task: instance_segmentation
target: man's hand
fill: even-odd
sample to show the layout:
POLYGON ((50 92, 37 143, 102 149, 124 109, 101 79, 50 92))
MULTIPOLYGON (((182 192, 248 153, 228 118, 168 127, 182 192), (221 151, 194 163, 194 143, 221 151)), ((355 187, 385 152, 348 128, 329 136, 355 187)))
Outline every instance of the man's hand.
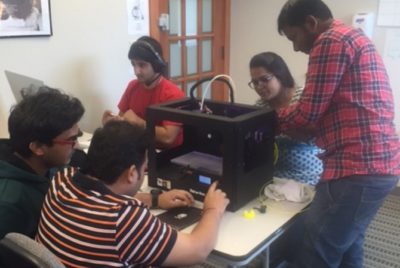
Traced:
POLYGON ((184 190, 180 190, 174 189, 167 192, 165 192, 159 195, 158 206, 162 209, 169 209, 177 207, 190 206, 194 203, 194 199, 192 195, 188 192, 184 190))
POLYGON ((214 211, 215 210, 216 211, 218 215, 222 216, 225 211, 226 208, 230 201, 229 200, 226 196, 226 193, 221 190, 222 189, 217 189, 217 186, 218 182, 214 182, 210 187, 204 200, 203 213, 205 213, 210 210, 214 211))
POLYGON ((305 126, 300 129, 290 129, 286 131, 285 130, 285 134, 294 139, 301 141, 306 142, 315 137, 315 136, 317 132, 317 128, 314 126, 310 126, 305 126))
POLYGON ((130 108, 129 110, 125 112, 122 116, 122 118, 131 124, 140 126, 141 127, 145 129, 146 127, 146 122, 133 111, 130 108))
POLYGON ((113 114, 110 110, 106 110, 103 114, 102 119, 102 123, 103 125, 107 123, 108 121, 113 120, 123 120, 120 116, 113 114))

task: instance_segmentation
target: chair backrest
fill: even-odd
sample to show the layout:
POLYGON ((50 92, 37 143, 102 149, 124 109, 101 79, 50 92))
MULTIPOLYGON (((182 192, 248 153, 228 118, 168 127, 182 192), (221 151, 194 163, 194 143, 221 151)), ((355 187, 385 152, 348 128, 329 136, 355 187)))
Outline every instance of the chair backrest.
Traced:
POLYGON ((0 267, 5 268, 11 267, 38 268, 66 268, 48 249, 31 238, 25 235, 17 233, 8 233, 0 242, 0 267))

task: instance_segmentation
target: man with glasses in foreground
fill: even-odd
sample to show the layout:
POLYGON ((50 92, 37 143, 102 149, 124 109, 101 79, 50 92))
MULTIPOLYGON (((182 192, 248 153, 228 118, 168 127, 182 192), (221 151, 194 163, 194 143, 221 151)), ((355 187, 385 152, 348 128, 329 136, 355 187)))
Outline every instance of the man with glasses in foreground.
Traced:
POLYGON ((42 86, 37 94, 26 97, 12 109, 8 122, 10 139, 0 141, 0 239, 10 232, 22 233, 31 237, 35 236, 43 201, 49 187, 54 168, 68 165, 75 150, 77 139, 81 134, 78 123, 84 113, 84 108, 79 100, 62 93, 57 90, 42 86))

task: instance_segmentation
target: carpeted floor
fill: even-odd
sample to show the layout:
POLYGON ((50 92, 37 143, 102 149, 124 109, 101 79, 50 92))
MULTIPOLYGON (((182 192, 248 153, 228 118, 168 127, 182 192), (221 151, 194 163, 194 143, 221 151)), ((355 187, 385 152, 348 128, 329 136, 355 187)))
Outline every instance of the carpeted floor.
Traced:
POLYGON ((400 268, 400 189, 398 188, 390 195, 389 195, 368 228, 365 239, 364 250, 364 264, 365 268, 400 268))
MULTIPOLYGON (((400 187, 397 187, 393 193, 389 195, 368 228, 365 239, 364 250, 364 268, 400 268, 400 187)), ((207 264, 203 264, 201 265, 192 266, 189 268, 217 268, 224 267, 223 265, 207 264)), ((252 264, 251 262, 247 267, 256 268, 260 267, 261 260, 257 257, 252 264)))

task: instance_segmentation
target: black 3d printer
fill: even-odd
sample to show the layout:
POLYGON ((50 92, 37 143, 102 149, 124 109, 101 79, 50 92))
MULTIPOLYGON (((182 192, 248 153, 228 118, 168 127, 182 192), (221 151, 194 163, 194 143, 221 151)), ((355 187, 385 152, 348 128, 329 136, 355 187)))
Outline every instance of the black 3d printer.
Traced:
MULTIPOLYGON (((201 80, 191 88, 191 98, 166 103, 147 107, 147 126, 154 138, 156 124, 164 120, 176 122, 182 124, 183 132, 183 143, 179 146, 161 151, 156 149, 155 142, 151 144, 148 154, 149 158, 148 181, 150 186, 168 190, 174 188, 185 189, 192 193, 196 200, 202 201, 211 183, 218 180, 220 188, 225 191, 230 201, 228 211, 235 211, 253 199, 257 197, 263 185, 272 179, 273 171, 275 125, 276 119, 275 113, 253 106, 234 103, 232 86, 228 83, 231 93, 231 103, 225 103, 208 100, 203 101, 203 107, 199 110, 199 100, 193 96, 193 88, 205 81, 201 80)), ((217 79, 226 82, 227 80, 217 79)))

